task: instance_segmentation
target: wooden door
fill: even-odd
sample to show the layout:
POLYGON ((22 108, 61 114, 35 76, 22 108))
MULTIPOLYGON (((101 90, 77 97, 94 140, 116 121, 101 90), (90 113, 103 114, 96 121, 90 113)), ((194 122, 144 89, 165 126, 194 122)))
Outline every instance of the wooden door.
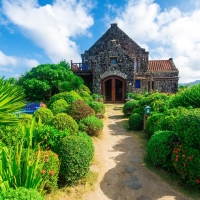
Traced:
POLYGON ((120 103, 124 102, 125 98, 125 80, 120 77, 113 76, 115 77, 109 77, 105 78, 102 82, 102 96, 103 94, 106 98, 106 102, 111 103, 120 103))

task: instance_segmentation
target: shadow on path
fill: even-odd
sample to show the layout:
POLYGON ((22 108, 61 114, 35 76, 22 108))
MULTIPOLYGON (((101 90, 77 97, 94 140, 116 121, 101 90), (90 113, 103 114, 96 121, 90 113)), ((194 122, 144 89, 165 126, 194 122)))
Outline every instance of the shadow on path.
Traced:
POLYGON ((156 175, 146 168, 143 162, 143 158, 144 152, 141 148, 140 138, 135 134, 128 133, 124 126, 128 124, 127 123, 128 119, 124 117, 121 111, 122 108, 118 107, 114 107, 113 111, 110 113, 109 111, 108 122, 108 126, 110 136, 111 134, 111 139, 115 137, 119 137, 117 144, 114 144, 112 149, 108 152, 114 155, 110 157, 116 164, 116 166, 108 171, 104 176, 100 184, 100 187, 103 192, 109 199, 116 200, 157 200, 155 199, 164 200, 185 200, 189 199, 174 191, 162 180, 156 175))

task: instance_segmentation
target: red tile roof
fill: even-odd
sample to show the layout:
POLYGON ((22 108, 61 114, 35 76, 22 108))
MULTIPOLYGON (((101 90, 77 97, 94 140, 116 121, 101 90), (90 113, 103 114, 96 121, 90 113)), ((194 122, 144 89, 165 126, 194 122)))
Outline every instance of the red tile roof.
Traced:
POLYGON ((148 63, 148 71, 169 71, 173 70, 173 68, 172 64, 170 60, 149 60, 148 63))

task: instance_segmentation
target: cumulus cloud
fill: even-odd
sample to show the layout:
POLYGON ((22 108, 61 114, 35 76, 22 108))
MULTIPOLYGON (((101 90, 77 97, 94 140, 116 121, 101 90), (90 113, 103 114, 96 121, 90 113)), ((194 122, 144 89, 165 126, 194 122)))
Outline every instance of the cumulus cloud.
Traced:
MULTIPOLYGON (((196 79, 200 79, 200 34, 200 9, 196 8, 188 12, 182 11, 178 8, 174 7, 161 11, 160 6, 152 0, 129 0, 123 9, 122 13, 116 13, 116 16, 114 18, 110 17, 110 20, 117 23, 119 27, 123 30, 135 41, 142 47, 145 47, 140 44, 146 44, 147 47, 149 47, 150 54, 150 58, 157 59, 167 59, 172 56, 174 58, 175 64, 179 70, 180 74, 180 82, 185 82, 194 81, 196 77, 196 79)), ((190 0, 197 6, 199 5, 199 0, 190 0)))
POLYGON ((5 55, 1 50, 0 53, 0 72, 13 74, 16 70, 17 68, 18 70, 18 71, 23 73, 27 70, 40 64, 39 63, 37 60, 36 60, 24 58, 12 56, 5 55))
POLYGON ((30 39, 34 41, 36 45, 42 48, 50 58, 54 62, 56 63, 64 59, 68 61, 72 59, 79 60, 79 50, 75 42, 70 38, 75 37, 82 35, 89 35, 87 29, 94 23, 93 19, 89 13, 92 7, 91 1, 79 0, 81 1, 73 0, 55 0, 52 5, 48 4, 44 6, 40 6, 37 0, 2 0, 2 9, 3 13, 13 24, 17 25, 25 36, 30 39))

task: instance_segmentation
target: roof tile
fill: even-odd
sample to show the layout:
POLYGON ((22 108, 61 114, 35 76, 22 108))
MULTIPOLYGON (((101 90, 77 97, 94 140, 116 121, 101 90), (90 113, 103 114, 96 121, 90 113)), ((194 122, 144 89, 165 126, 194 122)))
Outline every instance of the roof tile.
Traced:
POLYGON ((149 60, 148 63, 148 71, 169 71, 173 70, 173 67, 170 61, 171 60, 149 60))

